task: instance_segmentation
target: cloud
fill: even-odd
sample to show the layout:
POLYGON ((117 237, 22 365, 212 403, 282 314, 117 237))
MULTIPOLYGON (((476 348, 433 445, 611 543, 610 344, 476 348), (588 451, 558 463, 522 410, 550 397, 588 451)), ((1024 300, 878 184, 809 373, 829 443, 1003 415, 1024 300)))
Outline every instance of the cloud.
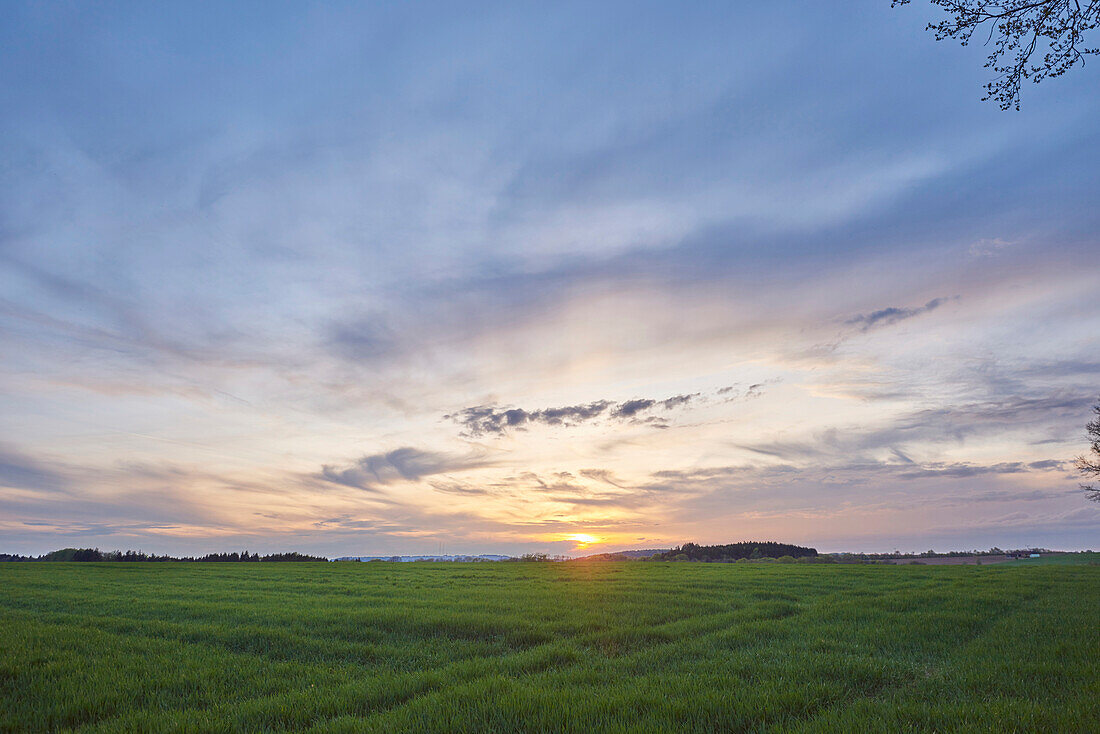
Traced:
POLYGON ((385 453, 365 456, 355 461, 351 466, 344 468, 328 465, 323 466, 319 477, 325 481, 367 491, 379 491, 382 487, 401 481, 414 482, 427 477, 489 466, 493 463, 484 454, 475 452, 462 456, 423 450, 411 447, 404 447, 385 453))
POLYGON ((1095 378, 1100 372, 1100 362, 1081 359, 1068 359, 1066 360, 1044 361, 1035 360, 1020 366, 1015 371, 1021 375, 1030 377, 1057 378, 1072 377, 1081 378, 1085 381, 1095 378))
POLYGON ((1063 469, 1068 462, 1053 460, 1041 460, 1027 463, 1018 461, 1012 462, 1000 462, 993 464, 983 465, 966 462, 932 462, 924 464, 919 468, 902 472, 898 476, 903 479, 911 479, 937 477, 963 478, 991 474, 1017 474, 1036 471, 1055 471, 1063 469))
POLYGON ((621 480, 617 479, 612 471, 604 469, 583 469, 578 472, 582 477, 601 482, 617 487, 622 488, 623 486, 621 480))
POLYGON ((1024 432, 1029 436, 1048 427, 1058 432, 1058 444, 1065 441, 1087 410, 1090 399, 1074 392, 1060 390, 1032 396, 1015 395, 991 400, 969 402, 899 414, 887 423, 876 427, 838 426, 813 431, 799 437, 757 441, 737 441, 729 444, 735 448, 795 464, 847 462, 857 458, 861 461, 879 461, 884 450, 903 463, 913 463, 911 447, 927 449, 945 443, 960 444, 973 437, 1003 437, 1007 441, 1012 434, 1024 432))
POLYGON ((700 393, 695 393, 691 394, 684 394, 675 396, 664 400, 660 402, 661 406, 666 410, 678 407, 689 403, 696 398, 700 396, 700 393))
POLYGON ((563 425, 572 425, 590 420, 603 414, 614 404, 608 401, 598 401, 586 404, 529 411, 518 408, 499 409, 492 406, 478 406, 464 409, 456 414, 445 415, 444 418, 452 420, 464 426, 468 435, 479 436, 487 433, 502 434, 512 428, 521 428, 529 423, 541 423, 554 426, 563 425))
POLYGON ((1028 468, 1023 462, 1003 462, 991 465, 980 465, 964 462, 946 463, 934 462, 925 465, 920 469, 902 472, 898 476, 903 479, 912 479, 934 477, 943 477, 964 478, 987 474, 1013 474, 1027 472, 1028 468))
POLYGON ((848 319, 845 323, 849 325, 859 326, 862 332, 881 326, 891 325, 900 321, 918 316, 936 309, 949 299, 941 297, 930 300, 922 306, 913 308, 890 307, 872 312, 868 314, 860 314, 848 319))
POLYGON ((478 436, 489 434, 501 435, 512 429, 521 429, 530 424, 540 424, 550 426, 573 426, 603 417, 615 420, 651 424, 659 428, 668 427, 659 416, 641 416, 657 409, 668 411, 683 407, 700 397, 701 393, 675 395, 662 400, 640 398, 619 402, 600 400, 585 404, 530 410, 519 408, 500 408, 489 405, 470 407, 453 414, 448 414, 443 417, 463 426, 465 435, 478 436))
POLYGON ((495 489, 460 481, 453 480, 433 480, 429 481, 429 485, 437 491, 448 494, 470 497, 482 497, 493 496, 499 492, 495 489))
POLYGON ((1078 393, 1059 390, 1044 395, 1024 396, 1018 395, 990 400, 918 411, 897 421, 901 430, 946 434, 959 437, 969 434, 1031 426, 1035 424, 1066 419, 1072 420, 1084 414, 1090 399, 1078 393))
POLYGON ((753 444, 737 443, 733 446, 753 453, 773 457, 786 461, 796 461, 810 459, 824 455, 826 446, 820 442, 808 441, 773 441, 764 443, 753 444))
POLYGON ((649 410, 654 405, 656 401, 649 399, 634 399, 622 403, 612 411, 611 416, 617 418, 631 418, 640 412, 649 410))
POLYGON ((1040 461, 1030 462, 1028 465, 1029 468, 1035 470, 1061 470, 1066 466, 1067 462, 1055 460, 1042 460, 1040 461))
POLYGON ((69 480, 63 473, 17 451, 11 449, 7 449, 0 445, 0 486, 4 486, 23 489, 42 490, 57 490, 62 489, 69 485, 69 480))

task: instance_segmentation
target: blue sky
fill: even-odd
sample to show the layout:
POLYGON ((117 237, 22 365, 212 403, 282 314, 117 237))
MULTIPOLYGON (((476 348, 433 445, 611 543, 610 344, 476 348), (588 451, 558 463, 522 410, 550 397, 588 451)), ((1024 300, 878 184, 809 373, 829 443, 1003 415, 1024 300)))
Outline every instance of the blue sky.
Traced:
POLYGON ((231 548, 357 553, 580 551, 572 535, 592 535, 604 549, 765 538, 843 550, 1099 545, 1100 507, 1084 500, 1068 462, 1085 448, 1083 428, 1100 387, 1100 209, 1094 205, 1100 134, 1093 65, 1025 90, 1020 113, 981 102, 984 50, 937 42, 923 29, 934 9, 877 2, 735 8, 727 4, 387 4, 8 4, 0 40, 0 551, 36 553, 68 544, 182 553, 231 548))

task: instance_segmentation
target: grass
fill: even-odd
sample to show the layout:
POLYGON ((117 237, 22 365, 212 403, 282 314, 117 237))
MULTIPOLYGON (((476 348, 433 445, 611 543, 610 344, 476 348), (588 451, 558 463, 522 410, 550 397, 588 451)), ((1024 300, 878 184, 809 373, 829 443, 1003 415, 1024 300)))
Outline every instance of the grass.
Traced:
POLYGON ((1083 552, 1079 553, 1054 555, 1042 555, 1038 558, 1025 558, 1007 562, 1013 565, 1100 565, 1100 553, 1092 552, 1083 552))
POLYGON ((301 732, 493 731, 646 732, 783 731, 1100 732, 1100 566, 873 566, 647 563, 447 564, 86 564, 0 563, 0 731, 301 732))

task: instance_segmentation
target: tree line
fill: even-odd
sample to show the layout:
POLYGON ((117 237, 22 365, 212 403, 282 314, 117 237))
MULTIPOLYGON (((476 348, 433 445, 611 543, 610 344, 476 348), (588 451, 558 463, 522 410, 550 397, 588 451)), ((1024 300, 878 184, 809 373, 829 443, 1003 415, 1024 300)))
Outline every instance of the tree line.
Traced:
POLYGON ((703 546, 690 542, 662 553, 651 556, 649 560, 720 562, 731 562, 743 559, 750 560, 789 557, 793 558, 814 557, 818 556, 818 551, 813 548, 775 542, 767 541, 765 542, 745 542, 722 545, 703 546))
POLYGON ((327 558, 303 554, 295 552, 261 555, 247 551, 227 553, 212 553, 197 557, 148 554, 141 551, 128 550, 124 551, 102 551, 98 548, 64 548, 38 556, 25 556, 14 554, 0 554, 0 561, 45 562, 232 562, 327 562, 327 558))

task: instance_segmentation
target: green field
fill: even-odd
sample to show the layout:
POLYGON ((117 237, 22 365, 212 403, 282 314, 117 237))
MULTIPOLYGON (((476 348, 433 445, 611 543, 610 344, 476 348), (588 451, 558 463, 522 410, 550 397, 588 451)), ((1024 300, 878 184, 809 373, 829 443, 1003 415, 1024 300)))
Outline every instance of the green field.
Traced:
POLYGON ((666 732, 675 731, 973 731, 1100 732, 1100 566, 879 566, 635 563, 358 564, 0 563, 0 731, 311 731, 315 732, 476 731, 666 732))
POLYGON ((1100 553, 1088 552, 1080 552, 1082 553, 1044 555, 1038 558, 1026 558, 1008 562, 1012 565, 1100 565, 1100 553))

